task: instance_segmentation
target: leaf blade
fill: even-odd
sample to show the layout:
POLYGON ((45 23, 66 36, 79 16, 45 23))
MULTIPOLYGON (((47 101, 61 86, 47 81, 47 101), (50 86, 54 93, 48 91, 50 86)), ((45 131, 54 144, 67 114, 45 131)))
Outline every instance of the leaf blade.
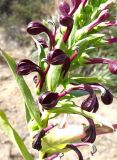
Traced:
POLYGON ((32 156, 31 155, 28 151, 21 138, 15 130, 11 125, 8 120, 5 114, 1 109, 0 112, 0 124, 5 132, 12 142, 16 145, 19 150, 20 154, 21 153, 25 160, 33 160, 32 156))
POLYGON ((3 58, 4 58, 12 71, 14 76, 16 80, 20 90, 23 96, 24 100, 25 103, 28 109, 31 116, 37 123, 40 128, 41 128, 41 122, 40 115, 36 107, 35 102, 32 95, 30 90, 25 81, 23 77, 18 75, 16 72, 16 64, 14 60, 11 56, 1 49, 0 50, 2 53, 3 58))

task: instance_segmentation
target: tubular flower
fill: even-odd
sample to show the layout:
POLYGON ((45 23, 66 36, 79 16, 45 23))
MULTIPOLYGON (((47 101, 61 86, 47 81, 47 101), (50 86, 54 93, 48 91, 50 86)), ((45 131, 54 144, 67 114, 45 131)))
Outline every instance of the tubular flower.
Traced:
POLYGON ((100 23, 104 21, 108 18, 109 18, 110 14, 108 9, 106 9, 102 11, 96 20, 95 20, 86 27, 88 27, 88 31, 92 30, 95 26, 99 25, 100 23))
POLYGON ((117 37, 113 37, 115 38, 110 38, 106 41, 110 44, 115 43, 117 43, 117 37))
POLYGON ((52 125, 48 126, 48 127, 43 129, 37 134, 33 137, 34 139, 32 144, 32 148, 33 148, 39 151, 42 147, 41 144, 41 140, 45 135, 47 132, 53 128, 54 128, 54 125, 52 125))
POLYGON ((43 130, 41 130, 36 136, 35 134, 34 140, 32 144, 32 148, 33 148, 39 151, 42 147, 41 144, 41 137, 42 139, 45 135, 45 131, 43 130))
POLYGON ((72 17, 68 15, 68 16, 61 15, 60 18, 60 24, 63 26, 67 27, 67 29, 63 36, 63 40, 65 43, 68 39, 73 27, 73 22, 74 22, 72 17))
POLYGON ((62 15, 67 16, 69 14, 70 10, 70 6, 66 1, 62 1, 59 6, 59 9, 62 15))
POLYGON ((88 118, 85 118, 88 120, 89 124, 89 126, 86 131, 86 137, 82 139, 83 142, 87 142, 92 143, 95 141, 96 137, 96 130, 95 125, 92 119, 88 118))
MULTIPOLYGON (((45 40, 44 39, 40 38, 37 41, 43 46, 43 48, 48 48, 48 46, 45 40)), ((36 45, 36 44, 35 44, 36 45)), ((37 47, 37 46, 36 47, 37 47)))
POLYGON ((113 96, 110 91, 106 89, 106 88, 99 84, 92 84, 94 85, 90 85, 95 89, 97 89, 101 91, 101 98, 102 102, 106 105, 110 105, 113 101, 113 96))
POLYGON ((78 8, 82 0, 71 0, 73 7, 74 8, 70 11, 69 15, 72 16, 78 8))
POLYGON ((37 83, 36 87, 37 86, 39 85, 40 91, 42 89, 44 81, 45 81, 45 77, 48 71, 49 67, 49 65, 44 72, 38 65, 27 59, 25 59, 21 61, 17 64, 16 68, 17 74, 22 75, 27 75, 31 73, 32 72, 38 72, 40 76, 40 78, 38 81, 38 76, 35 76, 33 80, 35 80, 33 81, 37 83))
POLYGON ((22 75, 27 75, 31 73, 32 72, 38 72, 40 75, 41 77, 43 74, 43 72, 41 68, 37 65, 31 61, 27 59, 25 59, 21 61, 17 64, 16 71, 17 69, 17 74, 22 75))
POLYGON ((66 148, 73 149, 71 150, 75 151, 79 159, 79 160, 83 160, 83 157, 81 153, 78 148, 74 145, 73 144, 70 144, 66 145, 66 148))
POLYGON ((69 92, 73 90, 82 90, 88 92, 89 94, 88 98, 83 101, 81 105, 81 108, 89 112, 94 111, 92 112, 96 112, 98 110, 99 106, 99 104, 96 96, 93 90, 93 87, 91 85, 85 84, 84 85, 82 84, 80 85, 79 85, 68 90, 67 92, 69 92))
POLYGON ((89 112, 94 111, 92 112, 96 112, 97 111, 99 107, 99 103, 97 98, 95 94, 93 93, 94 94, 90 94, 88 98, 83 101, 81 105, 81 108, 89 112))
POLYGON ((61 73, 63 74, 63 78, 65 76, 70 67, 70 63, 75 59, 78 54, 78 51, 75 51, 70 58, 68 57, 66 53, 65 54, 62 50, 58 49, 55 49, 55 50, 48 53, 46 60, 48 64, 55 65, 62 65, 62 69, 61 73))
POLYGON ((58 93, 54 93, 54 92, 47 91, 46 93, 42 93, 39 98, 39 103, 41 104, 44 109, 49 110, 56 106, 57 102, 58 104, 59 97, 58 93))
POLYGON ((113 21, 111 21, 103 22, 103 25, 108 27, 113 26, 117 26, 117 20, 113 21))
POLYGON ((82 0, 82 4, 84 8, 87 2, 87 0, 82 0))
POLYGON ((41 33, 44 32, 49 36, 50 42, 50 48, 51 50, 53 46, 54 48, 55 43, 55 40, 53 35, 51 31, 45 26, 41 23, 36 21, 33 21, 29 23, 27 27, 27 32, 32 35, 36 35, 41 33))
POLYGON ((78 156, 79 160, 83 160, 83 158, 82 154, 79 150, 78 147, 83 146, 91 146, 93 149, 94 150, 90 152, 92 156, 93 155, 97 152, 97 147, 96 149, 95 145, 93 145, 90 143, 85 142, 81 142, 81 143, 68 144, 67 143, 66 148, 71 149, 76 152, 77 156, 78 156))
POLYGON ((104 58, 87 58, 86 62, 84 63, 87 64, 108 64, 109 71, 113 74, 117 74, 117 60, 113 60, 104 58))
POLYGON ((105 89, 105 93, 104 91, 101 95, 101 99, 104 104, 108 105, 112 103, 113 101, 113 95, 108 91, 110 90, 105 89))

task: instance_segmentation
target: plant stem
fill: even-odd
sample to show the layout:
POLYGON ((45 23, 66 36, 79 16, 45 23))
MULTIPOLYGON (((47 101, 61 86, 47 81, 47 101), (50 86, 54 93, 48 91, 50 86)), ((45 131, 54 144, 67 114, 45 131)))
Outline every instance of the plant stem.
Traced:
POLYGON ((42 122, 43 128, 47 127, 48 123, 48 120, 50 113, 46 110, 45 109, 42 115, 42 122))

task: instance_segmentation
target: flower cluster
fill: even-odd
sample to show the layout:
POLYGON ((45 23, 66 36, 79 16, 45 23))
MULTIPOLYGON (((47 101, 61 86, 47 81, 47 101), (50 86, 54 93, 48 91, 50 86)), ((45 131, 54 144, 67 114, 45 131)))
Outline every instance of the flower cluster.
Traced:
MULTIPOLYGON (((105 40, 102 33, 98 33, 100 29, 111 26, 116 26, 117 24, 114 20, 111 21, 107 18, 110 18, 110 14, 109 7, 113 2, 109 3, 105 0, 105 1, 98 4, 95 2, 84 0, 71 0, 71 5, 65 1, 60 2, 59 7, 60 16, 59 21, 59 25, 58 30, 54 22, 54 33, 50 28, 48 23, 43 24, 38 21, 33 21, 29 23, 27 27, 27 31, 33 38, 36 42, 36 48, 41 50, 38 56, 39 57, 38 64, 35 63, 27 59, 21 60, 17 65, 17 74, 22 76, 30 74, 32 72, 36 72, 37 74, 34 78, 34 82, 36 83, 36 87, 39 91, 38 99, 39 109, 41 113, 42 122, 46 122, 41 129, 38 127, 38 132, 33 138, 33 142, 32 147, 38 151, 43 150, 44 139, 47 140, 49 136, 48 136, 55 127, 54 125, 48 125, 49 119, 51 119, 51 114, 53 110, 58 108, 58 115, 62 112, 59 111, 62 107, 61 104, 64 100, 68 100, 72 103, 73 93, 75 93, 75 97, 80 97, 76 94, 83 92, 83 95, 87 94, 87 97, 82 103, 80 108, 88 114, 88 112, 95 113, 99 110, 99 104, 97 96, 97 92, 100 92, 101 97, 101 101, 106 105, 110 105, 113 101, 113 95, 97 78, 95 82, 88 80, 88 77, 85 77, 85 83, 83 80, 79 82, 79 77, 75 76, 75 69, 79 67, 82 62, 87 68, 89 64, 96 64, 100 63, 107 64, 110 72, 113 74, 117 74, 117 60, 112 60, 105 58, 92 58, 88 55, 87 51, 89 51, 91 46, 95 49, 97 45, 117 42, 117 38, 110 38, 105 40), (57 92, 57 88, 62 84, 63 88, 62 92, 57 92), (89 9, 89 15, 86 13, 89 8, 94 8, 90 11, 89 9), (43 35, 44 33, 48 36, 47 41, 43 35), (91 15, 91 20, 86 18, 91 15), (83 57, 84 52, 88 56, 83 57), (35 39, 35 35, 40 37, 35 39), (47 115, 44 117, 45 113, 47 115)), ((59 156, 62 150, 72 149, 76 152, 80 160, 83 160, 83 157, 81 153, 78 148, 82 146, 92 145, 96 138, 96 128, 94 120, 92 118, 82 115, 87 119, 88 123, 88 127, 85 128, 85 136, 81 138, 81 142, 77 143, 78 142, 67 141, 62 149, 56 150, 55 149, 54 154, 52 149, 44 153, 43 157, 46 160, 51 160, 59 156)), ((96 149, 94 149, 92 153, 93 154, 95 153, 96 149)), ((69 105, 67 109, 70 114, 69 105)), ((59 142, 60 146, 62 142, 59 142)), ((51 142, 49 142, 51 147, 51 142)), ((56 117, 56 115, 52 117, 56 117)))

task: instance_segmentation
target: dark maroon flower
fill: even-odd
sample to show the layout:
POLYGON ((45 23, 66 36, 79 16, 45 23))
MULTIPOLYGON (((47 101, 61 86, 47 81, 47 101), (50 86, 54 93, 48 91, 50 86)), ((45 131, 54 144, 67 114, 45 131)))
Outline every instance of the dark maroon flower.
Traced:
POLYGON ((95 94, 93 93, 94 94, 90 94, 89 97, 82 102, 81 107, 82 109, 87 111, 90 112, 92 111, 95 112, 97 111, 99 107, 99 103, 97 98, 95 94))
POLYGON ((29 23, 27 27, 27 32, 32 35, 36 35, 41 33, 44 32, 49 36, 50 42, 50 47, 52 50, 52 46, 53 48, 55 44, 55 40, 53 35, 51 31, 45 26, 41 23, 36 21, 33 21, 29 23))
POLYGON ((56 50, 49 52, 49 54, 47 56, 47 61, 49 64, 56 65, 64 64, 65 59, 68 57, 67 54, 65 54, 62 50, 58 49, 54 49, 56 50))
POLYGON ((74 8, 70 11, 69 15, 72 16, 78 8, 82 0, 71 0, 73 7, 74 8))
POLYGON ((101 99, 104 104, 107 105, 111 104, 113 101, 113 96, 110 91, 106 89, 106 88, 99 84, 92 84, 91 87, 92 85, 93 89, 100 90, 101 92, 101 99))
POLYGON ((46 132, 42 129, 39 133, 35 135, 34 140, 32 144, 32 148, 38 150, 38 151, 42 148, 41 143, 41 138, 43 138, 44 137, 46 132))
POLYGON ((88 29, 89 31, 94 28, 94 27, 98 25, 102 22, 106 20, 108 17, 109 19, 110 14, 108 9, 106 9, 102 11, 98 17, 98 18, 88 25, 88 29))
POLYGON ((67 27, 67 29, 63 36, 63 40, 65 43, 68 39, 71 32, 72 31, 73 23, 74 22, 72 17, 71 16, 67 16, 61 15, 60 20, 60 24, 66 27, 67 27))
POLYGON ((67 144, 66 147, 67 148, 71 149, 71 150, 75 151, 79 159, 79 160, 83 160, 83 157, 81 153, 77 147, 75 145, 71 144, 67 144))
POLYGON ((113 60, 104 58, 87 58, 85 64, 108 64, 109 70, 112 74, 117 74, 117 60, 113 60))
POLYGON ((45 135, 45 134, 53 128, 56 126, 53 125, 51 125, 43 129, 37 134, 33 137, 34 139, 33 143, 32 144, 32 148, 33 148, 39 151, 42 147, 41 144, 41 140, 45 135))
POLYGON ((31 61, 27 59, 25 59, 21 61, 17 64, 16 68, 17 74, 22 75, 27 75, 31 73, 32 72, 38 72, 40 75, 41 77, 43 74, 43 72, 41 68, 37 65, 31 61))
POLYGON ((109 90, 105 89, 103 93, 101 95, 101 99, 104 104, 107 105, 111 104, 113 101, 113 96, 109 90))
POLYGON ((108 27, 113 26, 117 26, 117 20, 113 21, 108 21, 103 24, 106 26, 110 26, 108 27))
POLYGON ((82 0, 82 4, 84 8, 87 2, 87 0, 82 0))
POLYGON ((61 50, 60 49, 56 49, 53 51, 49 52, 49 54, 47 56, 47 62, 48 64, 57 65, 63 65, 62 68, 62 72, 61 72, 63 76, 64 77, 69 69, 70 68, 70 64, 75 58, 78 54, 78 51, 75 51, 69 59, 68 55, 61 50))
POLYGON ((89 124, 89 126, 86 130, 86 137, 82 139, 83 142, 87 142, 92 143, 95 141, 96 137, 96 130, 95 125, 92 119, 88 118, 85 118, 88 120, 89 124))
POLYGON ((115 38, 110 38, 106 41, 110 44, 115 43, 117 43, 117 37, 113 37, 115 38))
POLYGON ((54 93, 54 92, 47 91, 47 92, 40 95, 39 99, 39 103, 41 104, 44 109, 49 110, 56 106, 57 102, 58 104, 59 97, 58 93, 54 93))
POLYGON ((40 76, 40 79, 38 79, 38 76, 33 79, 36 83, 37 80, 37 82, 36 86, 38 86, 39 84, 40 92, 43 86, 43 82, 44 84, 46 74, 38 65, 27 59, 25 59, 21 61, 17 64, 16 68, 17 74, 22 75, 27 75, 31 73, 32 72, 38 72, 40 76))
POLYGON ((59 6, 59 11, 60 9, 61 14, 65 16, 69 14, 70 10, 70 6, 69 5, 66 1, 62 1, 59 6))
POLYGON ((37 40, 43 47, 43 48, 47 48, 48 46, 45 40, 41 38, 37 40))
POLYGON ((117 74, 117 60, 111 60, 109 63, 109 71, 113 74, 117 74))

